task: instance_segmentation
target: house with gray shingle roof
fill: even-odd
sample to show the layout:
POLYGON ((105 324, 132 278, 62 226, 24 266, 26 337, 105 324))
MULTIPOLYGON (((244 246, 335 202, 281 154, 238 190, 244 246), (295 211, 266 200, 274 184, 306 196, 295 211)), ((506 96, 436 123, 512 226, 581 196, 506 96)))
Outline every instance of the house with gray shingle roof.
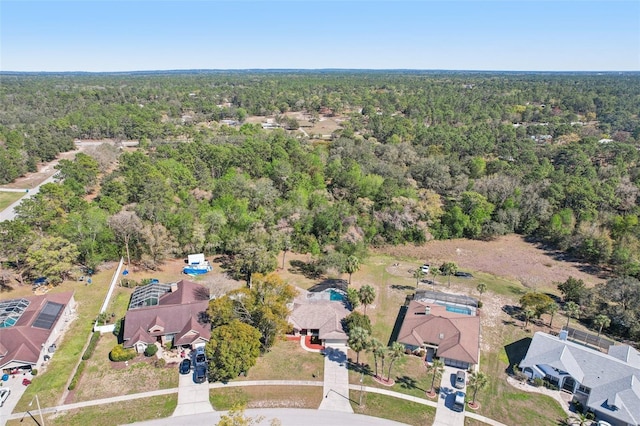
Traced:
POLYGON ((343 328, 342 321, 350 312, 342 301, 311 298, 309 293, 301 290, 299 295, 294 301, 288 320, 292 326, 294 335, 310 335, 316 337, 321 341, 323 345, 330 344, 347 344, 348 337, 343 328))
POLYGON ((611 345, 607 354, 568 340, 563 332, 558 336, 536 331, 525 357, 519 364, 520 369, 531 378, 543 378, 556 385, 562 390, 571 393, 589 409, 593 411, 599 420, 604 420, 615 426, 627 426, 640 424, 640 354, 632 347, 625 345, 611 345))
MULTIPOLYGON (((134 348, 139 352, 144 352, 147 346, 157 342, 163 345, 171 341, 174 346, 189 347, 193 348, 205 344, 210 338, 210 324, 200 322, 209 305, 209 292, 207 288, 192 281, 184 280, 163 287, 158 295, 150 296, 151 303, 146 300, 141 303, 132 303, 125 317, 123 337, 125 348, 134 348)), ((140 293, 145 294, 145 289, 141 288, 140 293)), ((156 284, 148 284, 152 286, 156 284)))

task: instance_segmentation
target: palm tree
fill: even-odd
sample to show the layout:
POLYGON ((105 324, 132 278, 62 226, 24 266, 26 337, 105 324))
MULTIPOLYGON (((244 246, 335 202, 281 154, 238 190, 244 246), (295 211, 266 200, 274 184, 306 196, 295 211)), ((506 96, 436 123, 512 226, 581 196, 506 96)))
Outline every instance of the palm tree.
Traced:
POLYGON ((352 310, 356 309, 360 302, 359 294, 357 289, 349 287, 348 289, 347 287, 347 300, 350 305, 352 310))
POLYGON ((385 348, 381 341, 372 337, 366 350, 372 352, 374 359, 375 377, 378 377, 378 357, 384 353, 385 348))
POLYGON ((486 374, 480 371, 478 371, 471 374, 469 381, 469 386, 473 389, 473 393, 472 404, 475 405, 477 391, 484 388, 488 383, 488 378, 486 374))
POLYGON ((450 277, 458 271, 458 269, 457 265, 453 262, 444 262, 440 267, 439 269, 441 274, 449 276, 448 277, 448 287, 450 287, 450 277))
POLYGON ((588 415, 584 413, 577 413, 570 417, 569 417, 565 420, 566 424, 571 425, 581 426, 585 426, 592 423, 592 422, 588 415))
POLYGON ((354 255, 350 255, 346 260, 344 267, 344 271, 348 273, 349 274, 349 278, 348 285, 351 285, 351 281, 352 275, 353 273, 358 271, 360 267, 360 263, 359 259, 355 256, 354 255))
POLYGON ((526 329, 531 318, 535 317, 535 310, 532 308, 528 308, 524 310, 523 313, 525 320, 524 328, 526 329))
POLYGON ((600 336, 601 332, 604 327, 608 327, 611 323, 611 319, 607 316, 603 314, 598 314, 593 320, 594 326, 595 324, 598 328, 599 326, 598 336, 600 336))
POLYGON ((434 391, 436 376, 439 376, 443 371, 444 373, 444 362, 441 360, 436 358, 432 360, 431 367, 430 367, 433 372, 430 392, 433 393, 434 391))
POLYGON ((567 319, 566 328, 568 328, 569 324, 571 318, 575 318, 577 319, 579 318, 580 310, 580 306, 576 303, 572 301, 568 301, 565 305, 564 309, 567 316, 567 319))
POLYGON ((417 268, 414 272, 413 277, 416 278, 416 288, 417 288, 421 279, 424 278, 424 274, 425 275, 421 268, 417 268))
POLYGON ((375 290, 371 285, 365 285, 360 288, 359 293, 359 297, 360 301, 364 307, 364 313, 366 316, 366 311, 367 305, 371 304, 375 299, 376 295, 375 290))
POLYGON ((549 327, 552 328, 552 324, 554 316, 557 312, 558 312, 559 308, 558 304, 555 302, 552 303, 547 306, 547 311, 550 315, 550 320, 549 327))
POLYGON ((441 273, 440 272, 439 268, 431 266, 429 271, 433 276, 434 277, 432 281, 432 287, 435 287, 435 284, 437 276, 441 273))
POLYGON ((477 286, 477 291, 479 292, 480 296, 480 302, 482 302, 482 294, 487 291, 487 286, 486 284, 481 282, 477 286))
POLYGON ((399 359, 403 357, 405 353, 405 349, 404 345, 396 341, 392 343, 390 347, 388 352, 390 360, 388 372, 388 377, 387 375, 388 380, 391 380, 391 373, 394 362, 399 359))
POLYGON ((349 331, 348 345, 351 349, 356 352, 356 364, 359 364, 359 356, 360 352, 368 347, 370 340, 370 336, 369 332, 365 329, 357 326, 350 330, 349 331))

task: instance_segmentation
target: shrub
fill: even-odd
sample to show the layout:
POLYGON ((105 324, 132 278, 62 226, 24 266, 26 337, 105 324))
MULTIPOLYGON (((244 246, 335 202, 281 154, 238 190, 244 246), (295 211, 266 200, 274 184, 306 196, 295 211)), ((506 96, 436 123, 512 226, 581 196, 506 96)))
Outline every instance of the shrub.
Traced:
POLYGON ((101 332, 95 331, 97 332, 94 332, 88 345, 82 357, 82 360, 86 360, 90 359, 94 351, 100 337, 101 332))
POLYGON ((477 308, 478 306, 478 310, 479 309, 483 307, 483 303, 482 301, 478 301, 477 308))
POLYGON ((537 387, 542 386, 544 382, 542 378, 537 377, 533 379, 533 385, 537 387))
POLYGON ((165 343, 165 348, 168 352, 169 351, 172 349, 173 345, 173 341, 169 341, 165 343))
POLYGON ((135 350, 131 348, 125 349, 122 344, 118 344, 111 350, 110 355, 110 359, 115 362, 119 362, 131 360, 131 359, 135 358, 136 354, 135 350))
POLYGON ((161 368, 165 367, 166 363, 166 362, 163 358, 159 358, 154 361, 154 366, 157 368, 161 368))
POLYGON ((35 376, 38 374, 38 370, 36 369, 32 369, 31 372, 32 375, 35 376))
POLYGON ((124 317, 116 321, 115 324, 113 332, 114 335, 120 339, 120 333, 123 328, 124 321, 124 317))
POLYGON ((146 347, 144 352, 145 356, 149 357, 153 356, 157 353, 158 349, 158 347, 154 344, 150 345, 149 345, 146 347))

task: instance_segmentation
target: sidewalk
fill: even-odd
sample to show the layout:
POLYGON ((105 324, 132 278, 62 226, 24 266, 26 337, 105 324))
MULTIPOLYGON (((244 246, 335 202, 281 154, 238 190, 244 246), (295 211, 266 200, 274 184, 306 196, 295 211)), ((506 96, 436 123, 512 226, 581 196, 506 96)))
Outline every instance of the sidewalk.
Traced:
POLYGON ((347 365, 347 345, 336 345, 325 347, 324 378, 323 393, 324 397, 318 409, 323 410, 339 411, 349 413, 353 413, 349 397, 349 379, 347 365))

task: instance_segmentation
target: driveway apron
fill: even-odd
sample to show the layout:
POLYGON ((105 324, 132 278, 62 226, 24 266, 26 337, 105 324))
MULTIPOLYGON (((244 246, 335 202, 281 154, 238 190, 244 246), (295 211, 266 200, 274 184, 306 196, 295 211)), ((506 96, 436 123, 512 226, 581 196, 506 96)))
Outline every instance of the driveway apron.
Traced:
MULTIPOLYGON (((464 426, 464 412, 455 412, 453 409, 456 391, 459 390, 454 387, 456 373, 458 369, 453 367, 445 366, 445 370, 442 375, 440 390, 438 398, 438 405, 436 410, 436 414, 433 426, 464 426)), ((466 388, 461 390, 466 392, 466 388)))
POLYGON ((342 412, 353 413, 349 398, 349 382, 347 364, 347 345, 327 345, 325 349, 323 399, 318 409, 323 410, 340 411, 342 412))
POLYGON ((209 401, 209 388, 208 383, 196 384, 193 379, 193 371, 189 374, 179 375, 178 403, 172 417, 190 415, 204 413, 211 413, 214 411, 209 401))

